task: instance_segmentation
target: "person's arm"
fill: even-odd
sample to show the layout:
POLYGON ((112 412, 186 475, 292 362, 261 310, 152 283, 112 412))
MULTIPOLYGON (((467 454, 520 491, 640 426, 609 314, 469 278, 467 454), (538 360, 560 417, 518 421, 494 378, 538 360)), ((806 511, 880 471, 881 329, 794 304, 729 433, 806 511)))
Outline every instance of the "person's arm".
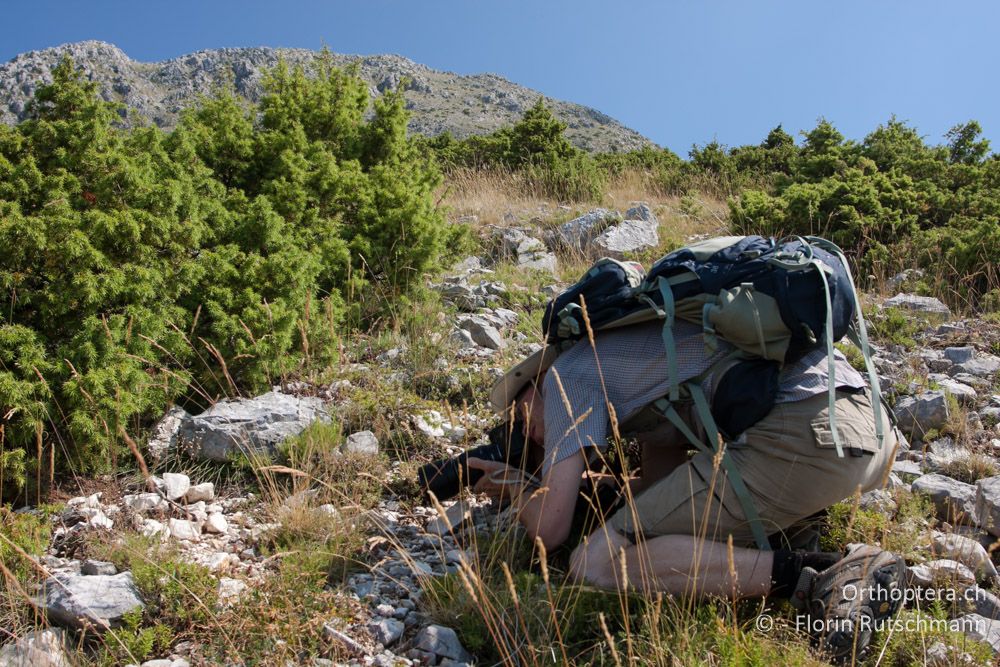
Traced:
MULTIPOLYGON (((585 465, 584 454, 580 452, 551 466, 540 487, 535 489, 526 484, 518 486, 513 498, 519 520, 532 540, 539 537, 546 548, 552 550, 566 540, 571 528, 573 515, 585 465)), ((505 463, 468 458, 469 467, 482 470, 486 473, 477 483, 473 491, 499 497, 511 494, 511 484, 498 484, 495 480, 504 476, 505 463)), ((508 469, 512 479, 518 479, 521 471, 508 469)))

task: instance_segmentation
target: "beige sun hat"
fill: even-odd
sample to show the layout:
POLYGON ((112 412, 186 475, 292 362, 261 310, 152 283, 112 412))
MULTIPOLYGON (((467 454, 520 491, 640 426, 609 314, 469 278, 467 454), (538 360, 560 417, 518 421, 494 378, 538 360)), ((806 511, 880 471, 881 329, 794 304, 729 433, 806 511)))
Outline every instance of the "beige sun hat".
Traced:
POLYGON ((547 345, 520 362, 505 373, 493 386, 490 392, 490 400, 491 406, 495 413, 499 415, 505 414, 516 397, 527 384, 536 379, 554 363, 559 353, 558 345, 547 345))

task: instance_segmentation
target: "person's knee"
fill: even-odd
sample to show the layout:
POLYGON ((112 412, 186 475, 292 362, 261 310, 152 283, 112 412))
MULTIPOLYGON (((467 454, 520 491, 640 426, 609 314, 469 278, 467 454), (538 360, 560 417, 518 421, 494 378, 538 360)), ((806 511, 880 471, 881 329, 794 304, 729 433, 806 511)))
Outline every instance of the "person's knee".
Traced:
POLYGON ((626 538, 609 529, 595 532, 573 551, 570 558, 569 571, 570 576, 576 583, 584 583, 601 587, 612 587, 615 582, 620 549, 631 545, 626 538))

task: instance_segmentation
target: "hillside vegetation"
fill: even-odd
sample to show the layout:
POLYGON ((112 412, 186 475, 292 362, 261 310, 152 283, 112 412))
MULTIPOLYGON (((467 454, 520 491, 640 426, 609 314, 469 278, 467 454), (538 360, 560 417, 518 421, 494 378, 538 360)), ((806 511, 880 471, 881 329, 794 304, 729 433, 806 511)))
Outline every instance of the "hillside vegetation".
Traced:
POLYGON ((252 108, 225 91, 184 112, 176 130, 119 127, 116 104, 104 102, 66 59, 54 72, 54 84, 40 88, 24 123, 0 130, 0 237, 7 251, 0 260, 8 306, 0 315, 0 405, 5 406, 3 469, 6 496, 22 490, 27 479, 61 471, 94 472, 116 462, 128 432, 139 433, 171 403, 203 406, 223 395, 258 391, 270 383, 327 363, 347 331, 395 325, 422 282, 463 245, 468 225, 448 224, 441 198, 442 169, 447 176, 446 195, 470 178, 503 181, 506 194, 599 204, 618 183, 655 196, 727 198, 732 228, 744 233, 823 235, 840 244, 859 262, 861 283, 868 288, 905 268, 928 268, 922 289, 958 305, 1000 309, 1000 163, 974 121, 955 126, 944 146, 928 145, 914 129, 893 118, 859 142, 847 141, 825 120, 804 135, 801 146, 778 126, 759 144, 728 149, 715 143, 693 147, 688 161, 660 148, 593 156, 570 144, 560 123, 539 99, 517 124, 483 137, 408 138, 403 98, 391 92, 375 101, 374 115, 367 119, 368 89, 355 74, 338 69, 328 57, 314 78, 282 64, 268 75, 261 104, 252 108))
MULTIPOLYGON (((841 243, 855 261, 867 303, 896 286, 941 298, 974 326, 887 308, 870 312, 892 398, 937 392, 946 413, 922 438, 949 476, 968 485, 996 475, 996 406, 981 405, 1000 392, 995 369, 966 375, 972 395, 954 397, 940 388, 964 386, 929 371, 956 368, 942 350, 965 352, 972 362, 1000 353, 1000 276, 1000 164, 974 122, 957 125, 939 146, 927 143, 916 130, 892 118, 860 142, 847 141, 825 120, 797 141, 779 127, 752 147, 695 146, 686 158, 652 147, 628 153, 590 154, 568 142, 565 127, 540 100, 518 122, 489 135, 469 138, 408 136, 404 99, 390 90, 372 104, 364 81, 324 60, 316 77, 284 64, 269 72, 260 104, 250 105, 225 89, 184 111, 175 129, 123 126, 119 112, 66 59, 37 92, 22 123, 0 129, 0 273, 5 299, 0 318, 0 625, 12 638, 44 623, 30 596, 51 573, 96 558, 131 576, 145 606, 99 638, 81 632, 71 651, 79 664, 128 664, 176 653, 196 664, 408 664, 428 623, 445 623, 482 664, 823 664, 785 605, 768 601, 658 599, 581 589, 566 578, 567 553, 540 550, 500 511, 471 497, 465 531, 429 531, 441 507, 428 507, 413 485, 416 466, 475 444, 495 421, 485 399, 492 380, 540 339, 539 314, 552 290, 578 278, 593 258, 579 248, 555 247, 556 269, 525 268, 507 241, 540 237, 597 205, 621 211, 642 200, 655 215, 659 242, 633 258, 647 262, 693 238, 731 233, 820 234, 841 243), (285 441, 268 460, 197 461, 178 449, 156 460, 146 447, 152 425, 173 405, 197 414, 223 398, 257 396, 278 384, 286 394, 327 404, 331 418, 285 441), (180 472, 201 488, 159 504, 149 476, 180 472), (484 316, 505 318, 493 348, 474 342, 462 324, 484 316), (195 531, 193 537, 163 536, 161 523, 195 531), (778 621, 772 633, 754 626, 763 611, 778 621), (221 580, 248 589, 226 602, 221 580)), ((855 497, 833 507, 823 531, 824 549, 859 541, 883 544, 918 564, 932 557, 925 544, 954 517, 901 481, 873 501, 855 497)), ((879 634, 869 665, 921 665, 939 644, 949 665, 990 661, 990 649, 956 631, 921 635, 879 634)), ((905 610, 905 618, 953 618, 964 611, 943 604, 905 610)), ((908 468, 912 477, 938 468, 915 447, 908 468)))

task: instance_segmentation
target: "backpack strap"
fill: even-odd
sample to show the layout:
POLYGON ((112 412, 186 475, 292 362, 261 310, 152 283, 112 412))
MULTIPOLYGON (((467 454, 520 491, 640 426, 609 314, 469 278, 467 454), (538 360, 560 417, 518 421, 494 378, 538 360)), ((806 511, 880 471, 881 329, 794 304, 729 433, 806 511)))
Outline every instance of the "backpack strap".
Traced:
POLYGON ((877 374, 872 361, 867 329, 850 266, 842 250, 836 245, 825 239, 810 236, 805 239, 812 244, 834 254, 841 262, 847 275, 852 297, 855 304, 855 321, 847 332, 848 337, 862 352, 870 385, 872 390, 872 400, 878 448, 882 448, 885 436, 882 418, 882 396, 877 374))
MULTIPOLYGON (((698 382, 688 382, 683 385, 691 396, 698 416, 706 432, 707 443, 698 438, 676 411, 671 401, 662 398, 652 405, 677 427, 693 446, 706 455, 715 457, 719 452, 719 432, 707 400, 698 382)), ((771 547, 758 512, 750 494, 740 474, 727 449, 722 449, 721 462, 731 486, 740 503, 756 543, 761 551, 770 551, 771 547)))
POLYGON ((657 287, 662 298, 663 304, 662 309, 657 308, 657 312, 664 320, 662 332, 662 337, 664 344, 667 364, 668 368, 669 400, 673 402, 679 400, 679 385, 676 349, 673 333, 673 327, 675 319, 675 305, 672 288, 665 276, 658 276, 657 281, 657 287))
POLYGON ((826 272, 828 269, 824 263, 815 258, 810 258, 809 263, 814 266, 820 277, 823 284, 826 308, 825 336, 827 349, 828 373, 828 408, 832 438, 839 458, 844 458, 843 448, 836 424, 836 362, 834 354, 833 337, 833 324, 832 301, 826 272))

